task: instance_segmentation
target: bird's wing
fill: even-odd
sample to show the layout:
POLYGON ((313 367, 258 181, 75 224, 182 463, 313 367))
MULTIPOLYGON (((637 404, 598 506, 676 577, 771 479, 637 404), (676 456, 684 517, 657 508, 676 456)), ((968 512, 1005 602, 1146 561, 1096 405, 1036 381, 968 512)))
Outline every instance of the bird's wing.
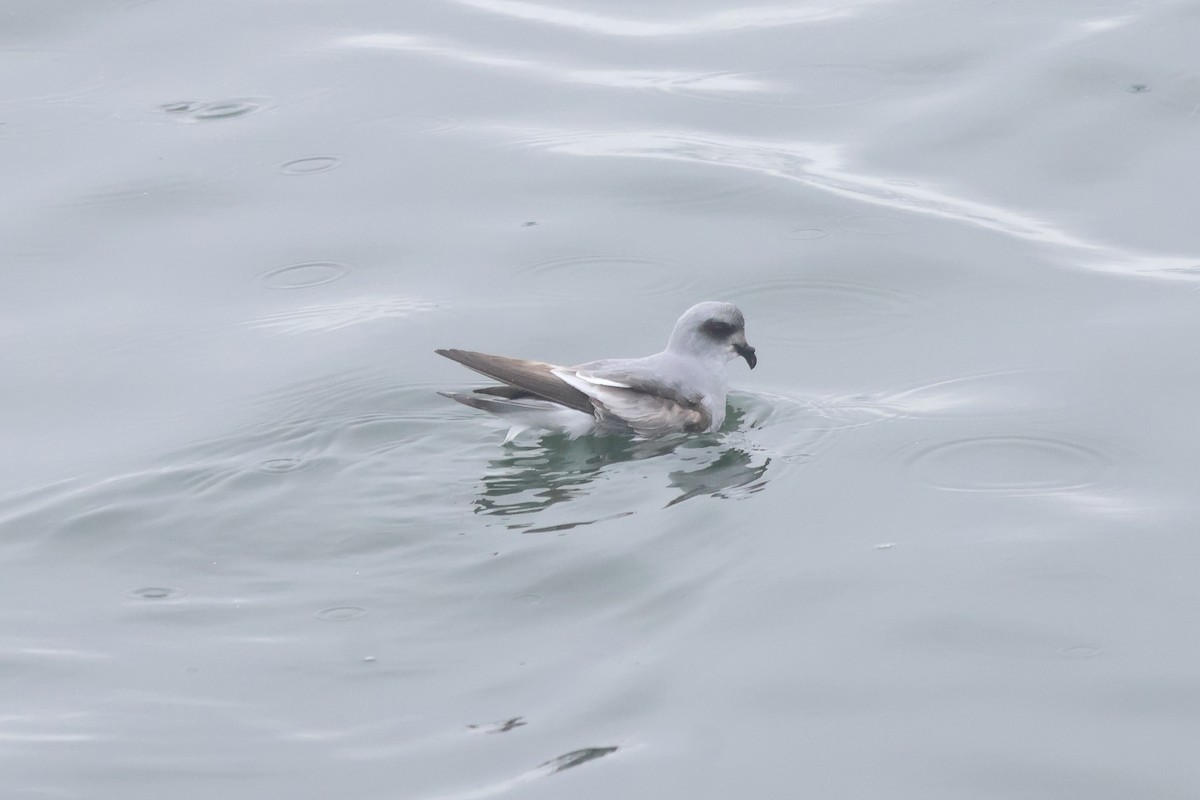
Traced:
POLYGON ((641 435, 653 436, 677 431, 694 432, 707 430, 713 417, 703 403, 703 394, 677 384, 664 382, 647 367, 632 363, 595 362, 572 368, 553 367, 553 374, 589 397, 594 406, 597 419, 607 423, 625 425, 641 435))
POLYGON ((547 363, 511 358, 455 349, 439 349, 435 352, 486 376, 538 397, 590 415, 595 414, 595 407, 590 396, 563 379, 553 371, 560 367, 547 363))

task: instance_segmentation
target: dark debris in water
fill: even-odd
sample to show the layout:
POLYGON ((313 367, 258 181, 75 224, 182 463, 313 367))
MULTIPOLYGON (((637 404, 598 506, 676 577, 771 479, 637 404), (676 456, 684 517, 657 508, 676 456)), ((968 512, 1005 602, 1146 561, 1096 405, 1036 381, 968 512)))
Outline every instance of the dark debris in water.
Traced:
POLYGON ((468 725, 468 729, 477 732, 492 734, 505 733, 528 724, 524 721, 523 717, 517 716, 501 722, 468 725))
POLYGON ((561 772, 612 753, 618 750, 618 746, 609 746, 607 747, 592 747, 572 751, 544 763, 539 767, 549 769, 551 774, 561 772))

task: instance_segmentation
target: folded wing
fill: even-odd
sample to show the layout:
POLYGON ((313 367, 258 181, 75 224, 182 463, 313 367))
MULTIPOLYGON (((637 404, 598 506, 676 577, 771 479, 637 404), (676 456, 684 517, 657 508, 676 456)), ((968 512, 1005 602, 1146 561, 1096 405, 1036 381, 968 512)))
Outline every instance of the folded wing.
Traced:
POLYGON ((606 368, 589 365, 576 368, 553 368, 553 374, 589 397, 594 406, 597 419, 612 425, 623 425, 642 435, 655 436, 679 431, 698 432, 707 430, 713 418, 699 396, 690 396, 677 387, 666 385, 634 369, 606 368))
POLYGON ((554 374, 556 365, 456 349, 440 349, 435 352, 486 376, 508 385, 519 391, 513 392, 492 390, 488 392, 514 401, 526 393, 590 415, 594 414, 595 409, 589 396, 554 374))
POLYGON ((446 395, 467 405, 500 414, 528 411, 539 399, 584 413, 609 426, 629 429, 640 435, 656 436, 674 432, 698 432, 708 430, 713 417, 703 403, 703 397, 657 379, 652 369, 641 369, 627 362, 616 365, 604 362, 594 362, 574 368, 456 349, 438 349, 437 353, 506 385, 480 389, 469 395, 454 394, 446 395))

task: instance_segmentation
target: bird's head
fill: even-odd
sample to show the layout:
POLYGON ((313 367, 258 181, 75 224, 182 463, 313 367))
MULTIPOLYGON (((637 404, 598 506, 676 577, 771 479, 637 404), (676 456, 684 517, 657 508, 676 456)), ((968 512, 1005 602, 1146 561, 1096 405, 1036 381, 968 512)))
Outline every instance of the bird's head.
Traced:
POLYGON ((737 307, 727 302, 709 301, 700 303, 687 310, 677 321, 667 346, 669 352, 698 356, 705 356, 722 353, 729 359, 743 357, 752 370, 757 364, 756 349, 749 345, 746 338, 744 317, 737 307))

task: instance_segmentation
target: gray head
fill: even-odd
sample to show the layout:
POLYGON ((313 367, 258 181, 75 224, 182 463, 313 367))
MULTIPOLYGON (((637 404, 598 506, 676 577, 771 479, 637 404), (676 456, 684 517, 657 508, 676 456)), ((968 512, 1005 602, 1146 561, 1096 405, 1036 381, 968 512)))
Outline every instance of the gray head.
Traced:
POLYGON ((713 353, 724 353, 728 359, 743 357, 752 370, 757 362, 754 348, 747 344, 743 314, 736 306, 725 302, 709 301, 700 303, 687 310, 678 320, 673 330, 666 349, 671 352, 693 355, 707 355, 713 353))

